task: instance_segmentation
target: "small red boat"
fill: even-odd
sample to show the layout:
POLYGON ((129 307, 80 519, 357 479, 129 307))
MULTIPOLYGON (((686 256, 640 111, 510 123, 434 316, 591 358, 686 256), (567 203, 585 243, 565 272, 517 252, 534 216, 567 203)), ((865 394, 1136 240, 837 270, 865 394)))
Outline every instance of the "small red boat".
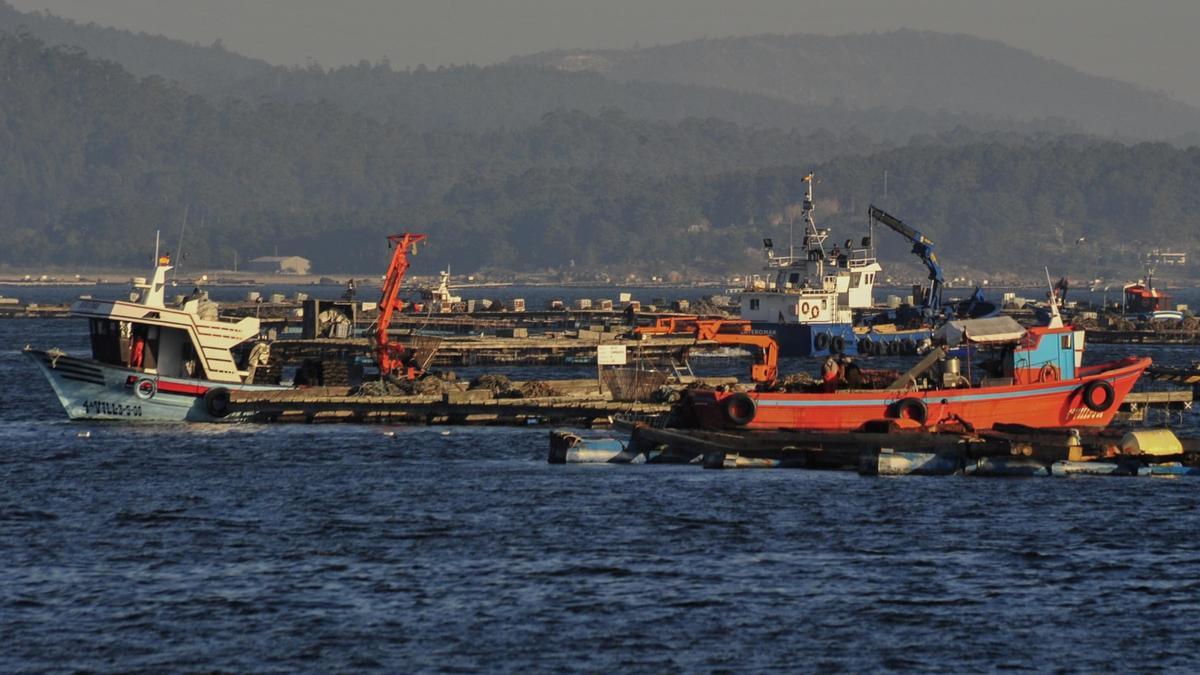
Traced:
POLYGON ((828 393, 761 390, 742 392, 699 389, 690 392, 690 408, 699 426, 714 428, 825 430, 854 431, 880 421, 926 427, 954 424, 976 429, 987 429, 1001 423, 1043 428, 1066 427, 1102 427, 1108 425, 1140 376, 1151 365, 1151 359, 1134 357, 1083 367, 1084 332, 1053 322, 1050 326, 1025 329, 1008 317, 950 322, 943 327, 942 337, 973 344, 965 371, 962 362, 939 347, 914 368, 881 389, 852 389, 828 393), (985 346, 992 355, 983 358, 985 346))

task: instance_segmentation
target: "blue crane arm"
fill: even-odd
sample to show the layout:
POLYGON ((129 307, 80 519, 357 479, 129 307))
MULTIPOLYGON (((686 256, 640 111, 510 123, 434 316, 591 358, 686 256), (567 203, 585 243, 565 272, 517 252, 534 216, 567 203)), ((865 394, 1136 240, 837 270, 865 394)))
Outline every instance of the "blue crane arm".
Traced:
POLYGON ((886 225, 912 243, 912 253, 919 257, 928 270, 931 283, 929 296, 924 306, 935 310, 941 306, 941 291, 944 280, 943 273, 933 249, 935 244, 920 232, 872 204, 869 208, 869 214, 871 218, 886 225))

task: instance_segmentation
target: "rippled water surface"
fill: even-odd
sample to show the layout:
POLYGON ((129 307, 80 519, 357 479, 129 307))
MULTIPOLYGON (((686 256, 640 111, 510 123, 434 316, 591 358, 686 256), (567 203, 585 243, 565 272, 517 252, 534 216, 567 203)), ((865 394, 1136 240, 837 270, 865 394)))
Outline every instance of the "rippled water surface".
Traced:
MULTIPOLYGON (((938 670, 1196 671, 1200 608, 1199 481, 1083 477, 1074 479, 868 478, 846 473, 791 471, 706 471, 692 466, 548 466, 546 429, 421 428, 339 425, 126 425, 67 423, 44 381, 17 351, 25 343, 81 350, 86 335, 71 321, 0 321, 0 623, 2 671, 79 670, 370 670, 811 671, 938 670)), ((1166 361, 1189 362, 1192 350, 1153 351, 1166 361)))

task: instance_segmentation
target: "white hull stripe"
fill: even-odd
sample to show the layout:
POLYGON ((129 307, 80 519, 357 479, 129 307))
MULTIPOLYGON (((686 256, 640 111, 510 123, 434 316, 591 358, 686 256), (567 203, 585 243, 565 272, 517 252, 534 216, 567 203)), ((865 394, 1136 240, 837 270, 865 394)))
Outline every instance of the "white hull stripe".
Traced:
POLYGON ((894 397, 883 399, 805 400, 783 399, 769 399, 761 398, 756 400, 757 405, 764 407, 836 407, 859 406, 883 406, 890 405, 903 398, 914 397, 929 403, 941 404, 944 399, 948 404, 970 402, 1032 398, 1070 392, 1080 388, 1084 383, 1077 383, 1067 386, 1052 387, 1045 389, 998 393, 986 393, 936 397, 937 396, 922 396, 920 392, 897 392, 894 397))

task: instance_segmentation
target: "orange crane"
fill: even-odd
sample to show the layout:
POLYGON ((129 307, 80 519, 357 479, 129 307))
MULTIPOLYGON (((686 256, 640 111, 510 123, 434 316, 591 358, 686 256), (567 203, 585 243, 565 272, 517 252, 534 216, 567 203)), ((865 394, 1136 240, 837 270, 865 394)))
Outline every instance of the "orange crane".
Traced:
POLYGON ((413 362, 412 353, 400 343, 389 341, 388 330, 393 313, 403 309, 404 303, 398 296, 401 285, 409 265, 408 257, 410 249, 412 254, 416 255, 416 245, 427 238, 425 234, 404 233, 388 236, 389 246, 395 248, 383 287, 375 336, 376 346, 376 359, 382 377, 402 377, 411 381, 421 375, 420 370, 413 362))
POLYGON ((694 316, 659 317, 653 325, 635 327, 632 332, 638 336, 679 334, 690 333, 694 335, 697 341, 712 341, 722 345, 739 346, 748 346, 757 348, 756 359, 751 369, 751 380, 757 383, 772 384, 778 379, 778 344, 771 336, 752 334, 750 322, 745 320, 715 319, 707 319, 694 316))

